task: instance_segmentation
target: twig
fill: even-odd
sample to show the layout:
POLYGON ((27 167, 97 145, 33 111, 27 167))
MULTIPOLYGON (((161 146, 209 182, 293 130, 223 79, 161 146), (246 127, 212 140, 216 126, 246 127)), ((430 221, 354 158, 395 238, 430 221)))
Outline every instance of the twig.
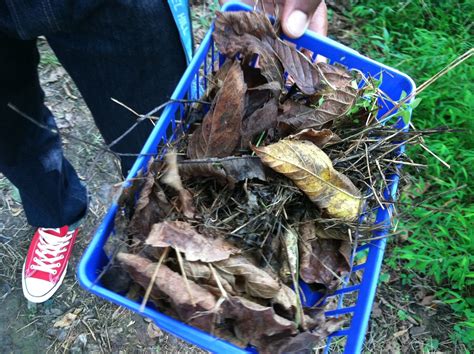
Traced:
POLYGON ((450 165, 448 164, 433 152, 427 147, 424 144, 420 143, 419 145, 426 151, 429 153, 444 165, 449 169, 450 169, 450 165))
POLYGON ((224 289, 217 273, 212 265, 212 263, 207 264, 209 265, 212 274, 215 279, 217 285, 222 294, 222 296, 226 299, 228 299, 228 295, 225 289, 224 289))
POLYGON ((25 113, 21 111, 15 106, 11 102, 6 105, 21 116, 42 129, 46 130, 56 135, 66 137, 66 138, 80 142, 95 148, 96 149, 112 154, 116 157, 123 156, 129 156, 133 157, 154 155, 152 154, 143 154, 125 153, 121 153, 113 151, 103 146, 98 144, 92 143, 83 139, 67 133, 63 132, 60 133, 58 129, 50 127, 46 125, 39 122, 25 113))
POLYGON ((176 246, 175 249, 177 257, 177 258, 182 275, 183 276, 186 288, 189 294, 191 303, 194 308, 196 305, 196 303, 193 297, 187 276, 184 269, 184 265, 182 257, 178 248, 176 246))
POLYGON ((146 290, 145 294, 141 303, 139 311, 142 312, 145 310, 146 302, 147 304, 150 295, 161 265, 168 254, 169 251, 169 247, 166 247, 161 255, 153 273, 148 286, 146 290))

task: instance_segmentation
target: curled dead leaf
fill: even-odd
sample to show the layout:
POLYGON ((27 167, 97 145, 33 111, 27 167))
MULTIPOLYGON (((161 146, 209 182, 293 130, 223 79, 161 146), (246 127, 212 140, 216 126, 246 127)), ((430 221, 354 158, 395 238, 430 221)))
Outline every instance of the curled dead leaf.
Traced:
POLYGON ((188 223, 180 221, 166 221, 154 225, 145 243, 154 247, 172 247, 184 253, 185 257, 187 261, 192 261, 213 262, 227 259, 232 255, 240 252, 240 250, 221 238, 212 238, 199 233, 188 223))
POLYGON ((265 348, 268 344, 268 339, 274 336, 282 336, 287 337, 297 333, 296 325, 291 321, 277 315, 271 307, 266 307, 241 297, 233 297, 223 304, 222 316, 234 320, 234 330, 237 337, 259 348, 259 350, 264 352, 265 348))
POLYGON ((340 329, 345 322, 345 318, 331 318, 320 324, 320 327, 310 332, 310 331, 303 332, 293 337, 290 337, 278 342, 273 353, 287 353, 310 354, 314 353, 314 349, 323 345, 328 335, 340 329))
POLYGON ((322 148, 329 143, 333 143, 337 142, 341 140, 338 136, 329 129, 317 130, 311 128, 305 129, 300 131, 296 134, 286 137, 291 140, 306 140, 311 142, 320 148, 322 148))
POLYGON ((277 293, 272 299, 273 306, 277 314, 288 319, 294 319, 296 312, 298 304, 296 294, 291 288, 283 284, 282 284, 280 289, 277 293))
POLYGON ((248 179, 258 179, 266 182, 266 177, 265 168, 258 157, 244 156, 230 156, 232 157, 220 158, 214 158, 190 160, 182 161, 179 166, 180 171, 183 175, 184 178, 193 178, 198 176, 207 177, 214 177, 222 184, 229 184, 232 189, 236 183, 248 179))
POLYGON ((236 255, 238 256, 233 256, 223 261, 217 262, 214 263, 215 267, 220 270, 222 275, 226 273, 232 275, 236 278, 235 285, 242 282, 244 285, 245 292, 251 296, 270 299, 276 295, 280 289, 280 285, 278 281, 267 272, 257 267, 244 256, 236 255))
POLYGON ((156 180, 157 175, 161 169, 161 164, 150 162, 147 175, 138 199, 136 203, 134 212, 129 224, 128 229, 129 235, 143 241, 149 233, 153 224, 162 220, 171 212, 171 206, 163 190, 156 180))
POLYGON ((347 220, 353 220, 357 218, 362 200, 359 192, 348 178, 334 169, 331 161, 324 152, 311 142, 305 141, 284 140, 265 147, 253 147, 253 149, 262 160, 262 162, 276 171, 285 175, 289 178, 316 204, 322 209, 326 210, 331 217, 347 220))
POLYGON ((77 319, 78 315, 74 313, 67 313, 64 315, 53 324, 53 327, 58 328, 67 328, 71 326, 74 322, 77 319))
POLYGON ((165 157, 166 161, 166 168, 162 177, 161 180, 163 183, 168 185, 177 191, 179 195, 180 209, 183 214, 186 218, 194 218, 196 212, 193 203, 193 199, 192 195, 190 191, 184 188, 179 172, 176 153, 173 149, 167 153, 165 157))
POLYGON ((233 58, 238 54, 243 55, 243 62, 250 62, 257 54, 259 58, 259 65, 262 75, 267 79, 268 83, 279 83, 279 91, 283 86, 283 70, 281 64, 274 51, 272 45, 277 37, 269 20, 263 13, 249 12, 242 11, 238 12, 216 12, 215 28, 213 34, 214 41, 219 51, 228 57, 233 58))
POLYGON ((350 242, 332 239, 322 239, 318 237, 317 229, 314 223, 311 222, 301 223, 299 230, 300 238, 299 246, 300 252, 300 268, 299 268, 301 279, 308 283, 316 283, 323 284, 329 289, 333 289, 340 284, 340 277, 349 271, 350 267, 349 263, 351 250, 350 242))
MULTIPOLYGON (((213 274, 209 265, 201 262, 193 262, 185 261, 183 265, 185 272, 188 277, 196 282, 202 284, 206 284, 214 287, 212 292, 220 295, 221 293, 218 288, 218 283, 219 281, 226 292, 232 295, 236 295, 237 293, 227 279, 225 279, 229 277, 222 276, 219 271, 216 272, 213 274), (214 274, 218 277, 218 279, 215 278, 214 274)), ((234 279, 232 279, 232 283, 236 283, 234 279)))

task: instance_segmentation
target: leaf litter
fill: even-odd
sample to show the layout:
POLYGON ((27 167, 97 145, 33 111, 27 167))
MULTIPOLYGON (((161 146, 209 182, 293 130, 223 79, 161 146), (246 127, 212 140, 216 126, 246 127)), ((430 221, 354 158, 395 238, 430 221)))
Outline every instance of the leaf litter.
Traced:
MULTIPOLYGON (((392 204, 384 196, 386 172, 396 172, 398 162, 407 159, 394 148, 405 137, 389 124, 383 125, 374 117, 384 101, 379 86, 381 81, 364 77, 341 66, 312 62, 291 44, 280 39, 279 30, 260 12, 218 12, 213 37, 218 50, 227 57, 224 64, 208 78, 210 86, 200 101, 212 102, 207 112, 201 104, 193 104, 189 112, 190 128, 182 131, 174 141, 159 148, 165 159, 151 159, 147 167, 121 195, 116 219, 117 237, 123 241, 115 261, 146 293, 143 302, 150 301, 162 312, 241 347, 254 346, 262 353, 309 352, 324 343, 326 337, 343 326, 347 317, 326 317, 324 312, 335 307, 329 297, 351 273, 351 256, 357 244, 371 239, 374 228, 374 209, 392 204), (305 308, 300 284, 302 280, 321 293, 323 299, 315 306, 305 308)), ((393 123, 398 114, 384 119, 393 123)))

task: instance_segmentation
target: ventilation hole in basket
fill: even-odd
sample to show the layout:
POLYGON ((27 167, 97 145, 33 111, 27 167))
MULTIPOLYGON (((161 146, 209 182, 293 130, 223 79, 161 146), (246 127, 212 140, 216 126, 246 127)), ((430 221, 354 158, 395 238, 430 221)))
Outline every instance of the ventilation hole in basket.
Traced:
POLYGON ((351 292, 343 294, 340 295, 338 300, 342 303, 342 307, 349 307, 354 306, 356 305, 359 293, 359 291, 355 291, 351 292))
POLYGON ((329 345, 328 352, 331 353, 343 353, 344 351, 347 340, 346 336, 336 336, 329 339, 328 338, 329 343, 327 344, 329 345))
MULTIPOLYGON (((170 121, 170 125, 169 123, 168 126, 166 130, 166 135, 169 141, 170 140, 172 139, 174 134, 174 130, 175 130, 172 123, 170 121)), ((176 115, 179 116, 179 114, 176 115)))

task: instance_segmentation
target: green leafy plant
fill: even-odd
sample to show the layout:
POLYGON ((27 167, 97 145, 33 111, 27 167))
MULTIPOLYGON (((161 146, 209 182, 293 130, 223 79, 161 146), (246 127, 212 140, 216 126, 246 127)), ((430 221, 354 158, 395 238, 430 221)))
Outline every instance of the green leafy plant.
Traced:
MULTIPOLYGON (((395 249, 388 262, 393 268, 411 270, 401 274, 402 284, 409 285, 415 272, 421 276, 431 279, 437 290, 436 298, 451 306, 460 319, 454 327, 456 340, 464 342, 468 347, 474 343, 474 297, 474 239, 473 224, 474 208, 473 204, 474 184, 471 171, 474 163, 473 126, 473 85, 474 68, 470 59, 440 79, 420 95, 412 106, 420 105, 413 113, 412 121, 417 128, 423 129, 443 126, 460 130, 452 133, 437 134, 426 138, 426 145, 443 160, 444 164, 426 151, 411 149, 407 153, 428 167, 424 171, 405 170, 412 175, 413 183, 402 195, 399 210, 403 215, 399 227, 407 230, 409 237, 407 242, 395 249)), ((353 8, 348 14, 355 29, 351 41, 351 46, 372 57, 407 73, 419 84, 428 79, 452 60, 472 48, 473 3, 469 1, 441 2, 432 0, 418 1, 369 1, 353 1, 353 8)), ((425 350, 436 350, 439 342, 435 339, 426 344, 425 350)))

